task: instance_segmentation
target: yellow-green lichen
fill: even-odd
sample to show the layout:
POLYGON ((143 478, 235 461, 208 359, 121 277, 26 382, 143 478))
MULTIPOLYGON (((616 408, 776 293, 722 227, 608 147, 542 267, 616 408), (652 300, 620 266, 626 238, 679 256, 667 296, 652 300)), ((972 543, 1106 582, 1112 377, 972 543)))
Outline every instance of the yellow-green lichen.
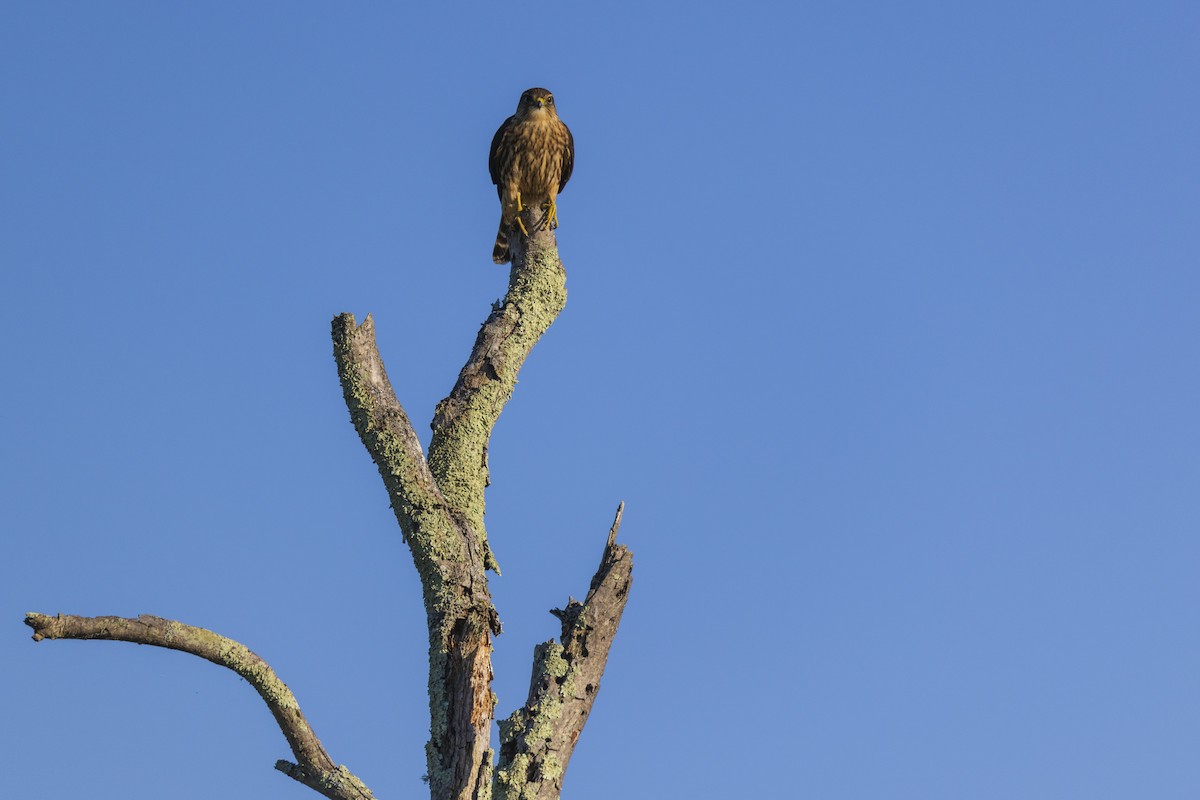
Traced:
MULTIPOLYGON (((532 763, 532 757, 526 753, 522 753, 515 756, 507 767, 496 771, 496 782, 502 786, 514 789, 522 786, 526 783, 529 770, 532 763)), ((517 796, 502 792, 502 796, 517 796)))
POLYGON ((448 503, 465 518, 476 534, 488 568, 499 571, 487 542, 484 491, 488 482, 485 449, 496 421, 513 393, 518 373, 526 357, 563 308, 566 300, 565 275, 553 245, 529 252, 524 269, 514 269, 510 277, 510 287, 499 316, 492 323, 507 323, 511 331, 499 341, 499 349, 487 356, 495 372, 494 378, 482 382, 467 395, 465 407, 459 409, 451 423, 436 429, 428 459, 431 472, 448 503))
POLYGON ((563 768, 556 756, 549 752, 544 755, 539 769, 540 775, 544 778, 556 781, 562 778, 563 768))

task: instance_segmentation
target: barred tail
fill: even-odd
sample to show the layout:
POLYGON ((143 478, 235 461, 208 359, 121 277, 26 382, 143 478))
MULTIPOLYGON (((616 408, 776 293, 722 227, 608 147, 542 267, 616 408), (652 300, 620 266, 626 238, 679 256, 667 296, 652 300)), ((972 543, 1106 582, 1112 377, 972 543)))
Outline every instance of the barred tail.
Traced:
POLYGON ((496 237, 493 253, 493 261, 497 264, 503 264, 508 262, 511 257, 509 249, 509 243, 507 227, 502 220, 496 237))

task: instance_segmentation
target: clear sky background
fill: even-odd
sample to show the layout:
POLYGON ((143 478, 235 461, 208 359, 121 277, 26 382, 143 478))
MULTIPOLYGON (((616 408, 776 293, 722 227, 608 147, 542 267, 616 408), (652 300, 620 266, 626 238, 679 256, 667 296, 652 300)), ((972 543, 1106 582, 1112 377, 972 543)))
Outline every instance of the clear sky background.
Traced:
POLYGON ((568 272, 568 307, 531 356, 492 440, 488 526, 504 575, 491 583, 505 626, 494 657, 500 717, 524 702, 533 645, 558 633, 548 609, 585 593, 618 500, 628 502, 621 538, 636 554, 634 588, 596 707, 567 774, 567 798, 1063 799, 1200 797, 1200 109, 1200 8, 1194 2, 882 3, 6 3, 0 28, 0 304, 2 308, 0 731, 7 796, 26 798, 315 798, 271 767, 288 748, 258 697, 232 673, 182 654, 115 643, 30 643, 23 612, 169 616, 235 637, 266 658, 291 686, 333 757, 360 775, 382 800, 423 796, 426 634, 418 582, 376 471, 349 422, 332 361, 328 322, 337 312, 373 313, 393 385, 423 435, 508 274, 489 260, 500 209, 485 166, 490 137, 529 86, 550 87, 577 143, 577 169, 560 202, 559 248, 568 272))

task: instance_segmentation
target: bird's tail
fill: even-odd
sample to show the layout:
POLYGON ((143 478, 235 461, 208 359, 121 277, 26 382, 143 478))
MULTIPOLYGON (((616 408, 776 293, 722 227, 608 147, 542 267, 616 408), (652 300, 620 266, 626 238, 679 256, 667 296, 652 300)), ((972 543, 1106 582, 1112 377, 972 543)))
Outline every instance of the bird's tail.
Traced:
POLYGON ((497 264, 502 264, 506 263, 510 260, 511 256, 509 248, 509 236, 507 228, 502 219, 496 238, 493 253, 493 261, 497 264))

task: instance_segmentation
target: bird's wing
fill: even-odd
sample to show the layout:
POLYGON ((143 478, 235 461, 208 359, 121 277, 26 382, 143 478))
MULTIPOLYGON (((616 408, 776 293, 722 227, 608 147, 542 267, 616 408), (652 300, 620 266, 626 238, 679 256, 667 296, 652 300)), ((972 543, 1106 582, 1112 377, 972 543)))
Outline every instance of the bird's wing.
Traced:
POLYGON ((564 123, 563 126, 566 131, 567 137, 566 150, 562 164, 562 172, 559 184, 558 191, 561 192, 572 175, 575 151, 573 136, 569 128, 564 123))
POLYGON ((501 161, 498 155, 498 152, 507 131, 515 123, 515 115, 508 118, 497 130, 492 141, 489 153, 489 171, 491 179, 493 183, 499 185, 501 178, 499 171, 501 167, 501 161))

